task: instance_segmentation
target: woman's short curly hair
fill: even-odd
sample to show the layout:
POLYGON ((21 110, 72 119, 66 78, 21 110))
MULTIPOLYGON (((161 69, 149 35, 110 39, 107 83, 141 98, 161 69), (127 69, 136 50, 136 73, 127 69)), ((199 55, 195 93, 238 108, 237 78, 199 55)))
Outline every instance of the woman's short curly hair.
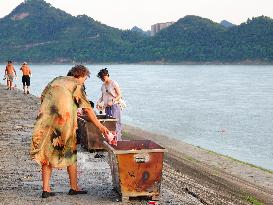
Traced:
POLYGON ((103 68, 105 69, 101 69, 97 75, 97 77, 101 79, 105 76, 109 76, 109 72, 108 72, 107 68, 103 68))
POLYGON ((86 76, 90 77, 90 72, 88 68, 83 65, 75 65, 75 66, 71 68, 67 74, 67 76, 72 76, 76 78, 84 77, 86 76))

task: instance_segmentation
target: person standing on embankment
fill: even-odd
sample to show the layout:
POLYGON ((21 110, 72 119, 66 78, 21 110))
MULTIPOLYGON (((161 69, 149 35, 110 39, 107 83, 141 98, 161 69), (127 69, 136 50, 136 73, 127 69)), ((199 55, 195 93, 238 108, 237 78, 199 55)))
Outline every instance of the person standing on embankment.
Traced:
POLYGON ((100 110, 104 109, 106 114, 106 116, 113 117, 117 119, 116 128, 115 132, 116 130, 117 141, 121 141, 122 139, 121 135, 122 137, 121 130, 122 132, 121 115, 121 108, 118 102, 122 97, 121 91, 120 87, 117 82, 111 79, 108 71, 107 68, 103 68, 105 69, 101 69, 97 75, 98 79, 99 77, 103 83, 101 87, 101 96, 97 103, 96 108, 100 110))
POLYGON ((100 123, 93 111, 83 89, 83 85, 90 73, 90 72, 84 65, 76 65, 70 70, 66 76, 57 77, 47 85, 41 95, 41 104, 39 114, 36 121, 32 137, 31 151, 30 153, 32 157, 42 168, 42 175, 43 187, 42 198, 46 198, 55 195, 55 193, 51 192, 50 183, 52 168, 66 168, 69 176, 71 188, 68 193, 70 195, 85 194, 88 192, 80 189, 77 182, 77 142, 76 138, 77 122, 77 109, 82 108, 92 123, 105 135, 109 133, 108 129, 100 123))
POLYGON ((11 90, 11 89, 13 85, 14 76, 15 78, 16 76, 16 71, 13 65, 12 66, 12 61, 9 60, 5 70, 5 74, 7 81, 7 86, 8 88, 6 89, 10 90, 11 90))
POLYGON ((23 88, 25 94, 29 94, 30 79, 31 75, 31 70, 26 62, 25 61, 20 69, 21 70, 23 74, 22 78, 23 88))

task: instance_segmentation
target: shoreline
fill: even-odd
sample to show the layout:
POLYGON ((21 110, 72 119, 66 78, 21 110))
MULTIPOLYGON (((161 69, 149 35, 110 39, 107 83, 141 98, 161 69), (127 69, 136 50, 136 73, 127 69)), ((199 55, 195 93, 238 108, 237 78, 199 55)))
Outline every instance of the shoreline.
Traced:
MULTIPOLYGON (((182 144, 186 144, 187 146, 191 146, 196 148, 202 150, 207 153, 212 153, 210 154, 218 156, 220 157, 229 159, 238 163, 246 165, 260 170, 268 173, 273 174, 273 170, 256 165, 249 162, 244 161, 240 160, 228 155, 222 154, 212 150, 207 149, 198 145, 191 144, 183 141, 183 140, 176 138, 172 137, 169 135, 160 134, 156 132, 151 132, 147 130, 141 128, 130 124, 123 124, 124 127, 125 135, 131 135, 129 133, 132 132, 132 130, 142 130, 140 131, 149 135, 147 136, 161 136, 167 140, 171 140, 182 144), (128 133, 126 133, 126 132, 130 132, 128 133)), ((151 139, 155 140, 157 139, 153 137, 151 139)), ((128 139, 130 138, 129 136, 128 139)))
MULTIPOLYGON (((256 200, 268 204, 273 204, 273 174, 248 165, 210 151, 199 148, 176 139, 142 130, 132 126, 124 125, 124 138, 129 139, 139 139, 143 138, 152 140, 167 149, 164 164, 161 199, 161 204, 249 204, 256 200)), ((0 142, 0 154, 4 156, 1 160, 0 168, 3 172, 0 177, 0 198, 6 205, 12 197, 18 195, 14 202, 20 201, 20 204, 32 204, 33 201, 41 200, 39 197, 41 180, 39 174, 39 167, 35 166, 34 162, 29 159, 28 152, 31 133, 39 105, 39 101, 38 97, 31 95, 24 95, 21 90, 16 89, 11 91, 5 90, 5 86, 0 83, 0 90, 1 94, 0 99, 0 133, 1 137, 0 142), (9 153, 7 147, 18 150, 18 155, 9 153), (30 196, 26 193, 22 193, 25 189, 31 192, 30 196), (24 185, 22 190, 18 188, 21 183, 24 185), (29 179, 29 173, 33 174, 29 179), (14 170, 12 175, 10 169, 14 170), (18 169, 18 165, 23 168, 18 169), (19 149, 23 149, 22 153, 19 149)), ((85 204, 91 197, 94 205, 102 203, 109 204, 117 196, 111 192, 111 186, 110 171, 107 167, 107 161, 96 161, 93 157, 93 153, 89 153, 79 148, 79 155, 78 166, 83 173, 81 177, 81 183, 89 189, 90 194, 80 200, 80 204, 85 204), (97 164, 105 167, 101 170, 96 168, 97 164), (98 179, 92 179, 87 173, 93 175, 98 179), (94 183, 102 184, 94 189, 94 183), (106 191, 111 200, 104 197, 106 191), (107 180, 104 184, 105 176, 107 180), (98 181, 102 178, 102 182, 98 181)), ((54 198, 66 203, 72 198, 66 199, 63 193, 65 185, 68 181, 63 180, 66 182, 61 181, 61 185, 56 186, 60 193, 60 197, 54 198)), ((64 178, 67 173, 62 173, 60 178, 64 178)), ((50 200, 42 200, 43 203, 48 203, 50 200)), ((58 180, 58 176, 53 176, 54 180, 58 180)), ((136 202, 133 204, 140 204, 136 202)))
MULTIPOLYGON (((34 65, 70 65, 68 64, 74 65, 78 64, 93 65, 200 65, 227 65, 247 65, 251 66, 251 65, 255 66, 259 65, 272 66, 273 62, 255 61, 251 61, 245 60, 247 61, 231 62, 221 62, 217 61, 207 62, 194 62, 190 61, 176 62, 163 62, 159 61, 151 62, 124 62, 74 62, 70 61, 66 62, 28 62, 29 64, 34 65)), ((20 66, 21 66, 21 63, 17 63, 16 60, 13 65, 20 66)), ((0 65, 5 65, 6 62, 1 62, 0 65)))
MULTIPOLYGON (((210 153, 213 155, 219 156, 220 157, 229 159, 236 162, 237 163, 243 164, 260 170, 266 172, 270 174, 273 174, 273 170, 268 169, 261 166, 260 166, 247 162, 237 159, 228 155, 226 155, 210 150, 197 145, 195 145, 185 142, 182 140, 171 137, 167 135, 161 135, 167 140, 176 140, 181 143, 186 144, 189 146, 191 146, 204 151, 205 152, 210 153)), ((131 125, 124 124, 125 129, 125 135, 131 135, 127 133, 126 134, 126 130, 129 129, 131 130, 133 127, 133 129, 137 129, 142 130, 141 128, 131 125), (132 128, 129 128, 130 127, 132 128)), ((146 130, 144 130, 142 131, 150 134, 148 135, 160 135, 154 132, 150 132, 146 130)), ((157 139, 152 138, 155 140, 157 139)), ((130 138, 129 136, 128 138, 130 138)))
POLYGON ((131 139, 134 138, 142 139, 146 138, 152 140, 156 142, 167 149, 172 151, 179 155, 183 155, 185 159, 191 160, 197 162, 203 163, 209 166, 214 167, 218 169, 223 169, 239 177, 239 175, 249 182, 256 183, 257 185, 264 186, 268 188, 273 190, 273 181, 265 183, 262 179, 258 179, 258 174, 263 174, 264 172, 267 177, 272 177, 272 181, 273 179, 273 171, 265 168, 261 167, 242 161, 236 159, 219 153, 196 146, 189 144, 178 139, 172 138, 168 136, 154 133, 129 125, 124 125, 125 138, 131 139), (236 170, 231 169, 236 166, 242 168, 242 173, 236 173, 236 170), (250 175, 253 174, 257 174, 257 176, 250 175), (221 161, 221 164, 216 162, 221 161))
POLYGON ((167 149, 170 156, 166 157, 169 160, 174 162, 168 162, 177 168, 175 170, 184 171, 181 167, 186 166, 191 168, 200 175, 206 174, 208 178, 212 178, 217 181, 219 179, 227 185, 236 189, 243 191, 244 195, 248 193, 255 198, 261 200, 265 204, 273 204, 273 173, 271 170, 267 170, 245 162, 208 150, 192 145, 186 143, 180 140, 168 137, 168 136, 148 132, 135 127, 126 125, 124 127, 125 137, 128 139, 144 139, 144 138, 152 140, 156 142, 167 149), (175 166, 179 162, 182 166, 175 166))

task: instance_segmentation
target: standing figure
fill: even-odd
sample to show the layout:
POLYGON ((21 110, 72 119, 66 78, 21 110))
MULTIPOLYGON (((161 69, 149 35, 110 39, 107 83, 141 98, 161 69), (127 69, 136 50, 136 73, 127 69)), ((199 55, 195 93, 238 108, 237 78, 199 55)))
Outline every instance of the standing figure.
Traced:
POLYGON ((31 70, 26 62, 25 62, 21 65, 23 66, 19 69, 21 70, 23 74, 22 78, 23 88, 25 94, 29 94, 30 79, 31 75, 31 70))
POLYGON ((68 193, 70 195, 85 194, 88 192, 80 189, 77 182, 77 141, 76 137, 77 123, 77 109, 82 108, 92 123, 105 135, 109 133, 108 129, 100 123, 93 111, 90 104, 87 99, 83 89, 83 85, 90 73, 86 67, 82 65, 76 65, 70 70, 66 76, 57 77, 50 82, 43 91, 41 95, 41 105, 32 136, 31 153, 32 158, 42 167, 42 174, 43 188, 42 197, 45 198, 56 195, 51 192, 50 183, 52 168, 67 168, 70 181, 70 189, 68 193))
POLYGON ((121 134, 122 127, 121 122, 121 109, 118 103, 122 96, 121 94, 121 90, 117 82, 111 79, 108 71, 106 67, 105 69, 100 70, 98 74, 97 75, 103 82, 101 89, 102 94, 100 99, 98 101, 97 106, 96 104, 97 109, 101 110, 104 109, 106 116, 111 117, 113 117, 117 119, 116 127, 116 131, 117 141, 122 141, 121 134))
POLYGON ((7 89, 11 90, 12 86, 13 86, 13 82, 14 78, 16 75, 16 69, 15 71, 13 64, 12 66, 12 61, 9 60, 5 70, 5 74, 7 81, 7 87, 8 87, 7 89))

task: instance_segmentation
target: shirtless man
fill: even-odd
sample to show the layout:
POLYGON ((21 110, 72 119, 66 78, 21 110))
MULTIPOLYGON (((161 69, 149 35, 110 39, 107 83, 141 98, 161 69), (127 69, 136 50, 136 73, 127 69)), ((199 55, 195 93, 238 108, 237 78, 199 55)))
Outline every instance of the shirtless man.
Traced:
POLYGON ((8 88, 7 89, 11 90, 13 84, 13 80, 16 75, 16 69, 15 71, 13 64, 12 66, 12 61, 9 60, 5 70, 5 75, 7 79, 7 84, 8 88))
POLYGON ((25 61, 20 69, 21 70, 23 74, 22 78, 23 88, 25 94, 29 94, 30 78, 31 74, 31 70, 25 61))

